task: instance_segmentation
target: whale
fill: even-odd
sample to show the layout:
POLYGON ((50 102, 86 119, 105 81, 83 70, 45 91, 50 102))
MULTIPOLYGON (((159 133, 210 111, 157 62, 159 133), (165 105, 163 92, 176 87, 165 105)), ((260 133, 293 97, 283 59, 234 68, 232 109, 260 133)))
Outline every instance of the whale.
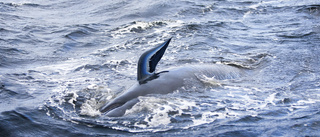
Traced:
POLYGON ((140 57, 138 61, 137 68, 137 81, 134 85, 124 92, 117 96, 109 102, 103 105, 99 110, 100 112, 109 117, 120 117, 125 115, 126 111, 132 108, 135 104, 139 102, 139 96, 145 96, 151 94, 166 94, 171 93, 183 87, 194 83, 189 81, 201 81, 201 76, 203 76, 217 80, 222 80, 240 78, 245 74, 244 70, 238 67, 222 64, 209 64, 187 65, 156 72, 156 67, 158 63, 161 59, 165 52, 172 38, 170 38, 163 43, 143 53, 140 57))

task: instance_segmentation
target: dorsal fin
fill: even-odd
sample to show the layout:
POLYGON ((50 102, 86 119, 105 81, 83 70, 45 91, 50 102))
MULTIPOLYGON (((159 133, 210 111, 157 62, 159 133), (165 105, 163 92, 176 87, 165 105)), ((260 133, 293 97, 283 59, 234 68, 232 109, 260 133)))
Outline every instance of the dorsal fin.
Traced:
POLYGON ((167 40, 167 41, 160 45, 145 52, 140 56, 138 63, 137 75, 137 79, 140 83, 141 82, 145 80, 149 77, 154 74, 156 67, 156 66, 162 57, 171 40, 171 38, 167 40))

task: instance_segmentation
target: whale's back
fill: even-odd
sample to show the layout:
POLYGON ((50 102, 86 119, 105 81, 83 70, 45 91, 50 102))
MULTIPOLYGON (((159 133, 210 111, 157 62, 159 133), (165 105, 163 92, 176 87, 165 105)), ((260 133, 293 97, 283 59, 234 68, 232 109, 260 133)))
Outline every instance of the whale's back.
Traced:
POLYGON ((170 75, 172 75, 172 77, 176 77, 176 79, 195 78, 196 78, 199 76, 205 76, 211 78, 213 78, 217 80, 234 79, 242 77, 246 75, 246 71, 243 70, 243 69, 227 65, 219 64, 203 64, 199 65, 192 65, 176 68, 169 70, 170 75))
POLYGON ((219 64, 212 64, 210 65, 204 65, 190 66, 193 70, 195 75, 204 75, 207 77, 213 78, 218 80, 233 79, 239 78, 245 76, 246 74, 246 73, 243 69, 227 65, 219 64))

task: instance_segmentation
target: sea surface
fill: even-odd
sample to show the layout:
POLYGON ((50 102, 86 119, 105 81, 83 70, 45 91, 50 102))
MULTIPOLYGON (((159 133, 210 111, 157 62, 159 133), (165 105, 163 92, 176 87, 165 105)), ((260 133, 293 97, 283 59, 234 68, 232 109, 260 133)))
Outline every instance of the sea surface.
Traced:
POLYGON ((264 137, 275 136, 320 136, 320 0, 175 0, 58 0, 0 0, 0 136, 6 137, 29 136, 170 136, 258 136, 264 137), (219 81, 206 77, 201 78, 202 84, 191 84, 170 94, 139 97, 140 102, 127 111, 123 117, 107 117, 98 111, 99 107, 130 87, 136 82, 137 61, 143 52, 163 42, 169 38, 173 38, 156 71, 186 65, 222 64, 235 66, 248 72, 247 76, 237 79, 219 81))

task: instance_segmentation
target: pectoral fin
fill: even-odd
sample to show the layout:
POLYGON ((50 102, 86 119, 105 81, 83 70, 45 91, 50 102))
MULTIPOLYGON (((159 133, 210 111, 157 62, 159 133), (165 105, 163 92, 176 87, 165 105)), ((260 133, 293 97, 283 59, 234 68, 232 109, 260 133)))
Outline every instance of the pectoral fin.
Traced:
POLYGON ((161 59, 165 52, 165 51, 169 44, 171 40, 171 38, 167 40, 167 41, 160 45, 145 52, 141 55, 138 62, 137 79, 140 83, 144 83, 142 82, 147 79, 154 74, 156 67, 158 63, 161 59))

